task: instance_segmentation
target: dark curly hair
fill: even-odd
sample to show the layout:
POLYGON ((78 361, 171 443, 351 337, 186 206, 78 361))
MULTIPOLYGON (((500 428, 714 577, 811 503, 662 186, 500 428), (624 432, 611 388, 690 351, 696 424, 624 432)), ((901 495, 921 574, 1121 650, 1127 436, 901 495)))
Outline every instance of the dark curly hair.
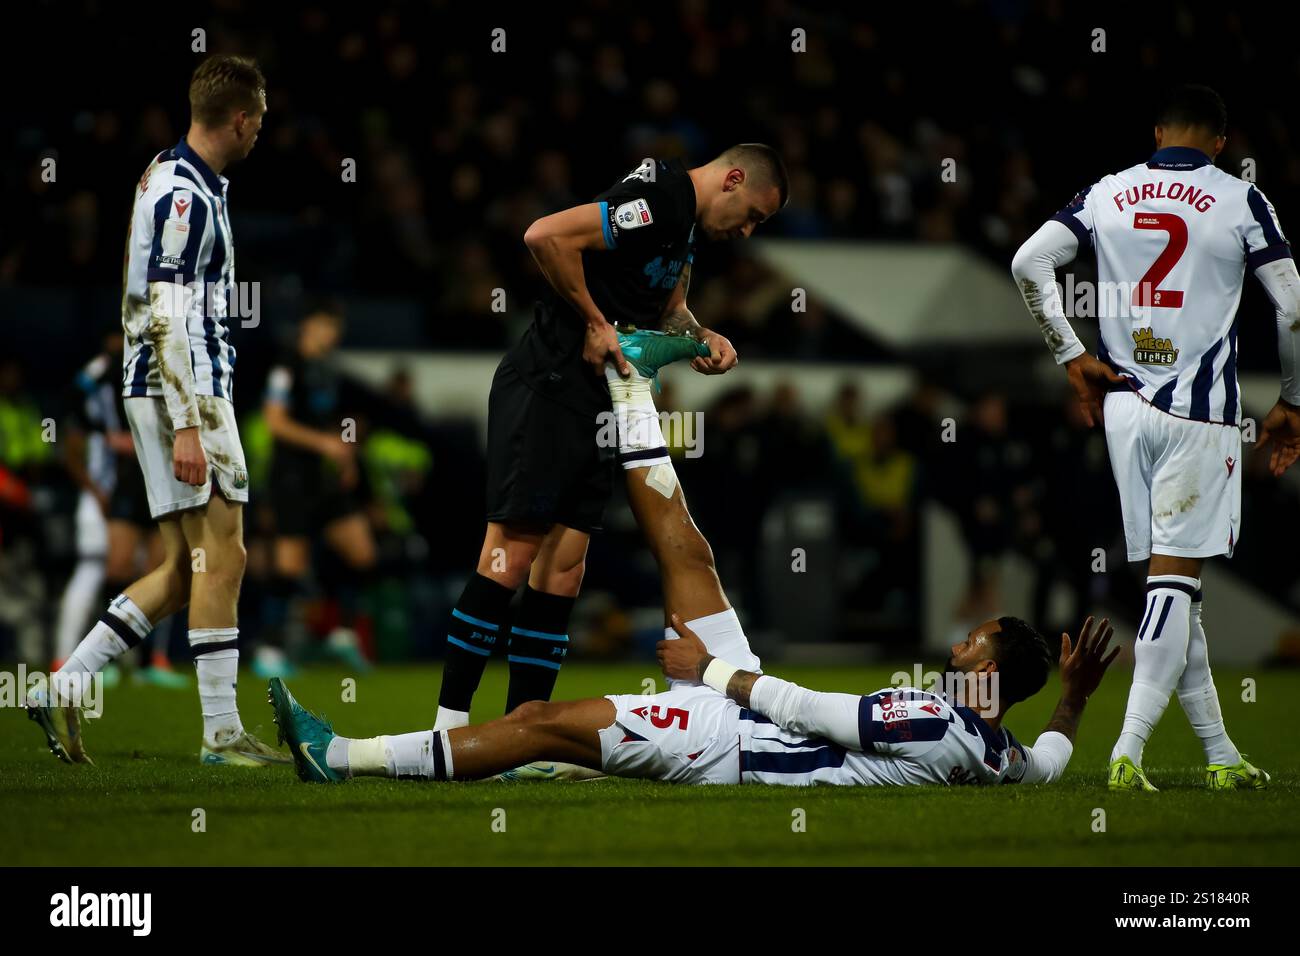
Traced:
POLYGON ((1023 620, 1012 616, 997 618, 1000 630, 991 636, 997 666, 999 695, 1003 702, 1009 704, 1025 700, 1039 691, 1045 684, 1055 658, 1051 647, 1045 637, 1023 620))

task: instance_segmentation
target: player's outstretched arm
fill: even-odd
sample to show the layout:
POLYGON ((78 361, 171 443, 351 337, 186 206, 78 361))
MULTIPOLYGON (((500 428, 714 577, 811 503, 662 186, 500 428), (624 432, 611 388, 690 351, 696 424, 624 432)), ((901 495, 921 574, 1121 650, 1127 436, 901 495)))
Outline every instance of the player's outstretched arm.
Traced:
POLYGON ((852 750, 864 751, 860 730, 859 714, 862 696, 849 694, 815 692, 775 677, 742 670, 710 655, 702 641, 681 620, 679 615, 673 613, 670 624, 680 639, 660 641, 657 647, 657 656, 665 675, 672 679, 698 681, 712 687, 744 707, 752 707, 782 728, 795 733, 823 737, 852 750))
POLYGON ((1019 783, 1045 783, 1060 779, 1071 755, 1080 720, 1088 699, 1098 686, 1106 670, 1120 652, 1118 646, 1106 654, 1113 632, 1108 619, 1103 619, 1094 630, 1093 617, 1088 617, 1082 626, 1078 640, 1072 643, 1068 634, 1062 633, 1060 663, 1062 695, 1046 727, 1033 746, 1025 748, 1026 768, 1019 783))
POLYGON ((587 203, 538 219, 526 231, 524 240, 539 268, 555 292, 571 305, 586 324, 587 331, 583 357, 601 376, 607 359, 614 362, 620 374, 625 377, 631 372, 618 344, 616 331, 597 307, 586 285, 582 257, 584 251, 601 251, 611 247, 606 234, 606 223, 599 203, 587 203))

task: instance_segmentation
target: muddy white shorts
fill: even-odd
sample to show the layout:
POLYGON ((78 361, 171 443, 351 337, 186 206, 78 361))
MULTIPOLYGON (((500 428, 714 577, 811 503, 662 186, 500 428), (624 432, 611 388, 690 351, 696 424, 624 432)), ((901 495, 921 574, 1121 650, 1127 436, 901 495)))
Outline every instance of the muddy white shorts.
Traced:
POLYGON ((705 685, 674 689, 655 695, 607 695, 617 709, 615 723, 599 732, 603 768, 607 774, 690 784, 738 784, 740 780, 740 706, 705 685))
POLYGON ((1154 552, 1178 557, 1201 558, 1232 554, 1240 533, 1241 501, 1241 434, 1238 426, 1193 421, 1160 411, 1133 391, 1116 391, 1106 395, 1103 414, 1110 459, 1120 498, 1129 561, 1145 560, 1154 552))
POLYGON ((173 460, 174 432, 163 397, 128 397, 124 402, 137 456, 143 473, 151 515, 156 519, 172 513, 205 505, 209 501, 213 480, 226 500, 243 503, 248 502, 248 476, 232 403, 223 398, 199 394, 196 398, 200 414, 200 438, 208 463, 208 481, 201 486, 190 485, 175 478, 173 460))

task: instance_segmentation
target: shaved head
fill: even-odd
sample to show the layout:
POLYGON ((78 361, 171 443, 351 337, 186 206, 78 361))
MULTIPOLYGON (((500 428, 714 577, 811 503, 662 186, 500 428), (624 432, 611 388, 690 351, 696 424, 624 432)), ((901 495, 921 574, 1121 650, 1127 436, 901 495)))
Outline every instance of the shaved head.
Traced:
POLYGON ((763 189, 775 187, 779 194, 781 208, 785 205, 788 198, 789 184, 787 171, 783 162, 775 150, 768 145, 757 143, 742 143, 729 148, 713 161, 713 165, 742 168, 753 185, 763 189))

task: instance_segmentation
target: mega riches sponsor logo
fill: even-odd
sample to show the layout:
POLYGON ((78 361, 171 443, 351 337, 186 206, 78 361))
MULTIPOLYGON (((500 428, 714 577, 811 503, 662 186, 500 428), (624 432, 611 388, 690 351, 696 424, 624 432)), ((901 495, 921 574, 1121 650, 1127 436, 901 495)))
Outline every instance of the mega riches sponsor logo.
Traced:
POLYGON ((1135 342, 1134 359, 1136 363, 1158 366, 1173 366, 1180 351, 1172 345, 1172 339, 1156 337, 1151 328, 1141 328, 1131 332, 1135 342))
POLYGON ((151 931, 151 894, 146 892, 101 893, 83 892, 74 884, 68 893, 56 893, 51 898, 50 925, 59 928, 130 928, 134 936, 148 936, 151 931))

